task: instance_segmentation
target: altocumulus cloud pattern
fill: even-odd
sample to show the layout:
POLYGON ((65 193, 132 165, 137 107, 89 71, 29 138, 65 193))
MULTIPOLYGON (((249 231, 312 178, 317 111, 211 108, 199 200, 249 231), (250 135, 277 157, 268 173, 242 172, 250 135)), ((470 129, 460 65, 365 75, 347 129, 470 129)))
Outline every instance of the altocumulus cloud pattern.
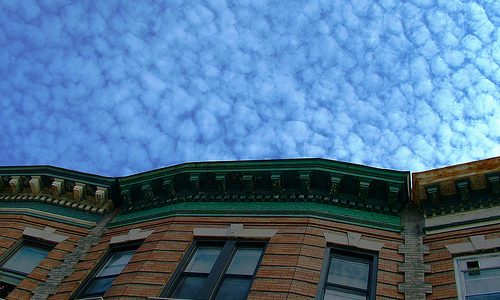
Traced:
POLYGON ((0 165, 49 164, 106 175, 124 175, 185 161, 306 157, 323 157, 389 168, 419 170, 500 155, 500 1, 425 0, 421 1, 363 1, 357 0, 311 1, 67 1, 1 0, 0 5, 0 165))

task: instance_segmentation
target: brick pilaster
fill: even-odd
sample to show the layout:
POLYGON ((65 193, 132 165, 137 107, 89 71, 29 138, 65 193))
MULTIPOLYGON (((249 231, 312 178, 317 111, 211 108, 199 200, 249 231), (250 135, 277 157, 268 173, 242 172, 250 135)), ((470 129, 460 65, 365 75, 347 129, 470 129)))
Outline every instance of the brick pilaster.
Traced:
POLYGON ((38 300, 45 300, 52 294, 56 293, 57 290, 64 277, 69 276, 74 270, 74 268, 79 261, 83 259, 91 247, 97 244, 105 231, 109 222, 111 221, 118 212, 118 209, 115 210, 105 215, 89 233, 86 237, 82 238, 73 252, 66 254, 62 263, 57 267, 51 270, 48 275, 48 279, 42 283, 34 290, 34 294, 31 299, 38 300))
POLYGON ((418 300, 425 299, 427 294, 433 293, 431 284, 425 283, 425 273, 430 271, 430 266, 424 263, 424 254, 429 253, 429 248, 423 245, 423 217, 418 207, 407 207, 403 212, 403 220, 404 230, 402 234, 404 238, 405 243, 399 247, 399 253, 404 254, 404 263, 400 264, 399 271, 403 273, 405 281, 398 285, 398 290, 405 294, 405 299, 410 300, 418 300))

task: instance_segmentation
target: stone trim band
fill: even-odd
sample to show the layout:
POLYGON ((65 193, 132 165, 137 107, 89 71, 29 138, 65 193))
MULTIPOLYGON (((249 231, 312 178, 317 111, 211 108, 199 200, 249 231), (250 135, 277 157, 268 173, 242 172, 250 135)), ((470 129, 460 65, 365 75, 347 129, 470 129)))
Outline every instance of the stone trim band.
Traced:
POLYGON ((470 242, 454 244, 446 245, 445 246, 450 253, 454 254, 458 254, 470 252, 476 252, 476 251, 492 249, 500 247, 500 238, 492 239, 488 239, 486 240, 484 235, 478 235, 469 237, 470 242))
POLYGON ((324 236, 327 242, 330 243, 345 246, 349 246, 367 250, 376 251, 380 251, 384 247, 384 243, 373 241, 363 238, 361 234, 352 232, 343 233, 337 232, 324 232, 324 236))
POLYGON ((32 238, 39 239, 54 243, 58 243, 62 242, 68 238, 68 236, 63 235, 55 233, 56 229, 50 227, 46 227, 42 230, 34 228, 28 227, 26 227, 23 232, 23 236, 31 237, 32 238))
POLYGON ((132 229, 126 234, 125 235, 113 236, 110 241, 110 244, 114 245, 124 243, 137 241, 142 240, 144 240, 155 231, 153 230, 149 230, 143 231, 143 230, 139 228, 137 229, 132 229))
POLYGON ((212 237, 235 238, 262 239, 268 239, 274 236, 278 231, 277 229, 264 229, 244 228, 244 224, 232 224, 226 228, 194 228, 193 233, 195 237, 212 237))

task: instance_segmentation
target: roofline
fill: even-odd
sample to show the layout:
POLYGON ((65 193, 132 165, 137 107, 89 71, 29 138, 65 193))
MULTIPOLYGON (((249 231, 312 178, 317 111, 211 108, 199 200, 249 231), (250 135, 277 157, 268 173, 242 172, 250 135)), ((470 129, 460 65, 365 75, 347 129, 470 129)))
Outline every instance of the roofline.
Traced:
POLYGON ((410 179, 410 172, 378 168, 369 166, 320 158, 296 158, 294 159, 245 160, 231 161, 188 162, 156 169, 118 178, 119 182, 125 185, 147 181, 156 178, 183 173, 212 172, 228 173, 233 172, 238 172, 285 171, 289 170, 294 171, 304 169, 304 171, 328 171, 341 174, 354 175, 376 178, 397 182, 402 182, 410 179))
POLYGON ((84 183, 93 184, 100 184, 111 185, 115 183, 117 179, 116 177, 110 177, 92 174, 54 166, 48 165, 31 165, 29 166, 0 166, 0 176, 4 175, 15 176, 20 176, 24 175, 31 176, 47 176, 56 177, 64 179, 73 180, 84 183))
POLYGON ((416 172, 412 172, 413 175, 418 175, 424 173, 437 171, 441 170, 458 168, 468 166, 466 165, 471 165, 471 166, 479 164, 486 163, 490 161, 492 161, 500 159, 500 156, 493 156, 495 157, 491 157, 479 160, 474 160, 466 162, 453 165, 450 165, 432 169, 416 172))

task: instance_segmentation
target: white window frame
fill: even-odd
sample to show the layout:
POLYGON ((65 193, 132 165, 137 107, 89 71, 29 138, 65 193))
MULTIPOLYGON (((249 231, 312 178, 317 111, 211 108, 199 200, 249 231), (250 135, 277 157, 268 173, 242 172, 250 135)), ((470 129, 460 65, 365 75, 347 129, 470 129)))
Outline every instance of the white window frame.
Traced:
POLYGON ((464 281, 463 271, 467 270, 465 266, 468 261, 481 261, 481 259, 490 258, 496 257, 498 261, 498 264, 494 266, 500 268, 500 251, 495 253, 481 254, 458 257, 454 258, 455 279, 456 283, 458 299, 465 300, 465 296, 472 296, 470 295, 466 295, 465 286, 465 279, 464 281))

